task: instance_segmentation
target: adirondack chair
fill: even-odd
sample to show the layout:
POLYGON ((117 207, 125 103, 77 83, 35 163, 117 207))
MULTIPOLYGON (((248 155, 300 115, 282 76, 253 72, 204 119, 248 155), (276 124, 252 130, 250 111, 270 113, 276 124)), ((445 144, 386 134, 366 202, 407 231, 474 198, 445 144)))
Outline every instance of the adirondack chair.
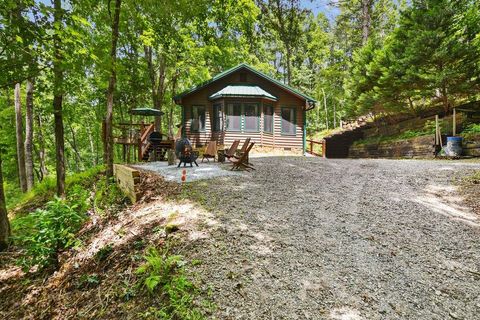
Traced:
POLYGON ((207 158, 207 162, 209 162, 209 158, 213 158, 214 162, 215 161, 215 157, 217 153, 217 145, 216 141, 213 140, 209 142, 205 151, 202 158, 201 162, 203 162, 205 158, 206 160, 207 158))
POLYGON ((231 146, 225 153, 225 157, 228 159, 234 157, 236 150, 237 149, 240 142, 240 140, 234 140, 234 141, 231 146))
POLYGON ((234 157, 238 159, 243 153, 245 153, 246 150, 249 145, 251 139, 249 136, 244 142, 244 143, 238 154, 234 155, 234 157))
POLYGON ((247 148, 245 152, 237 159, 237 158, 232 159, 231 162, 232 162, 232 166, 231 171, 236 170, 243 169, 250 170, 248 169, 255 170, 252 165, 248 163, 248 159, 249 153, 253 146, 254 146, 255 142, 252 142, 247 148))

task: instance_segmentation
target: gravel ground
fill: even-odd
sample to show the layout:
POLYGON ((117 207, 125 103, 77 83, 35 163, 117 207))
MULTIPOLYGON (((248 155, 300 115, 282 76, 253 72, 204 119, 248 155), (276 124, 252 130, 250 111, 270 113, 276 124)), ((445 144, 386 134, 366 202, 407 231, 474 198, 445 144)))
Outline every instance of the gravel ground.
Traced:
POLYGON ((198 167, 193 164, 193 166, 188 165, 177 168, 177 165, 168 166, 167 162, 150 162, 131 166, 140 169, 152 171, 164 177, 168 181, 181 182, 182 171, 186 169, 186 177, 187 181, 194 181, 227 176, 238 176, 243 174, 235 171, 230 171, 231 165, 228 163, 220 164, 216 162, 202 162, 197 159, 198 167))
POLYGON ((464 206, 452 182, 480 168, 480 164, 438 161, 396 160, 340 160, 298 157, 255 158, 256 171, 233 177, 225 177, 198 182, 204 205, 213 211, 215 223, 202 226, 211 236, 190 243, 186 256, 203 262, 193 269, 211 289, 213 301, 218 307, 213 317, 220 319, 480 319, 480 239, 479 218, 464 206))

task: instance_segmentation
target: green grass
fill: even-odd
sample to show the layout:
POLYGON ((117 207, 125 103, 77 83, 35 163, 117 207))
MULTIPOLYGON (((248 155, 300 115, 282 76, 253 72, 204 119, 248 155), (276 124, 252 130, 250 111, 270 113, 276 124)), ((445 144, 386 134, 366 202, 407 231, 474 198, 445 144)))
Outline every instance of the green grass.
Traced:
POLYGON ((360 140, 354 142, 354 145, 361 145, 376 144, 388 142, 394 142, 406 140, 423 136, 430 135, 435 133, 435 122, 430 120, 425 123, 424 128, 413 130, 407 130, 403 132, 394 135, 384 136, 380 136, 372 137, 360 140))
MULTIPOLYGON (((47 177, 41 182, 36 184, 32 190, 26 193, 23 193, 18 189, 7 185, 6 197, 8 209, 16 212, 14 213, 24 213, 32 208, 40 207, 48 201, 52 199, 56 191, 56 181, 55 177, 47 177)), ((97 166, 80 173, 76 173, 66 177, 66 190, 68 196, 69 189, 73 186, 82 186, 87 187, 92 185, 99 177, 103 175, 103 166, 97 166)))

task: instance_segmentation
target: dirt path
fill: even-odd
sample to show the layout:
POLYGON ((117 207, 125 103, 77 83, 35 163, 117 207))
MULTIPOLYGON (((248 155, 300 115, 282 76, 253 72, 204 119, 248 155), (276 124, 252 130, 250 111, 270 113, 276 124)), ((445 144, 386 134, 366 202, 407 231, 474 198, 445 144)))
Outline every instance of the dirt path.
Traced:
POLYGON ((256 172, 236 177, 226 177, 195 183, 205 205, 213 210, 216 224, 203 227, 211 236, 192 242, 188 257, 202 260, 195 270, 211 289, 214 301, 218 306, 216 317, 222 319, 477 319, 480 311, 480 219, 463 206, 451 182, 480 168, 478 164, 431 161, 391 160, 327 160, 316 158, 255 158, 256 172))

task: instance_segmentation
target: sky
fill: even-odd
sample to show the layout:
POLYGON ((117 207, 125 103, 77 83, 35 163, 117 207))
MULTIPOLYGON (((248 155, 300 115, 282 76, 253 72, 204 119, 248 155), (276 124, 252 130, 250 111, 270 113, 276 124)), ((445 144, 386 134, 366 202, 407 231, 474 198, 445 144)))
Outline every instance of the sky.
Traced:
POLYGON ((338 8, 333 7, 327 4, 330 2, 335 2, 335 0, 301 0, 301 6, 304 8, 312 10, 312 11, 316 16, 319 12, 323 12, 330 21, 334 20, 336 16, 337 16, 339 12, 338 8))

